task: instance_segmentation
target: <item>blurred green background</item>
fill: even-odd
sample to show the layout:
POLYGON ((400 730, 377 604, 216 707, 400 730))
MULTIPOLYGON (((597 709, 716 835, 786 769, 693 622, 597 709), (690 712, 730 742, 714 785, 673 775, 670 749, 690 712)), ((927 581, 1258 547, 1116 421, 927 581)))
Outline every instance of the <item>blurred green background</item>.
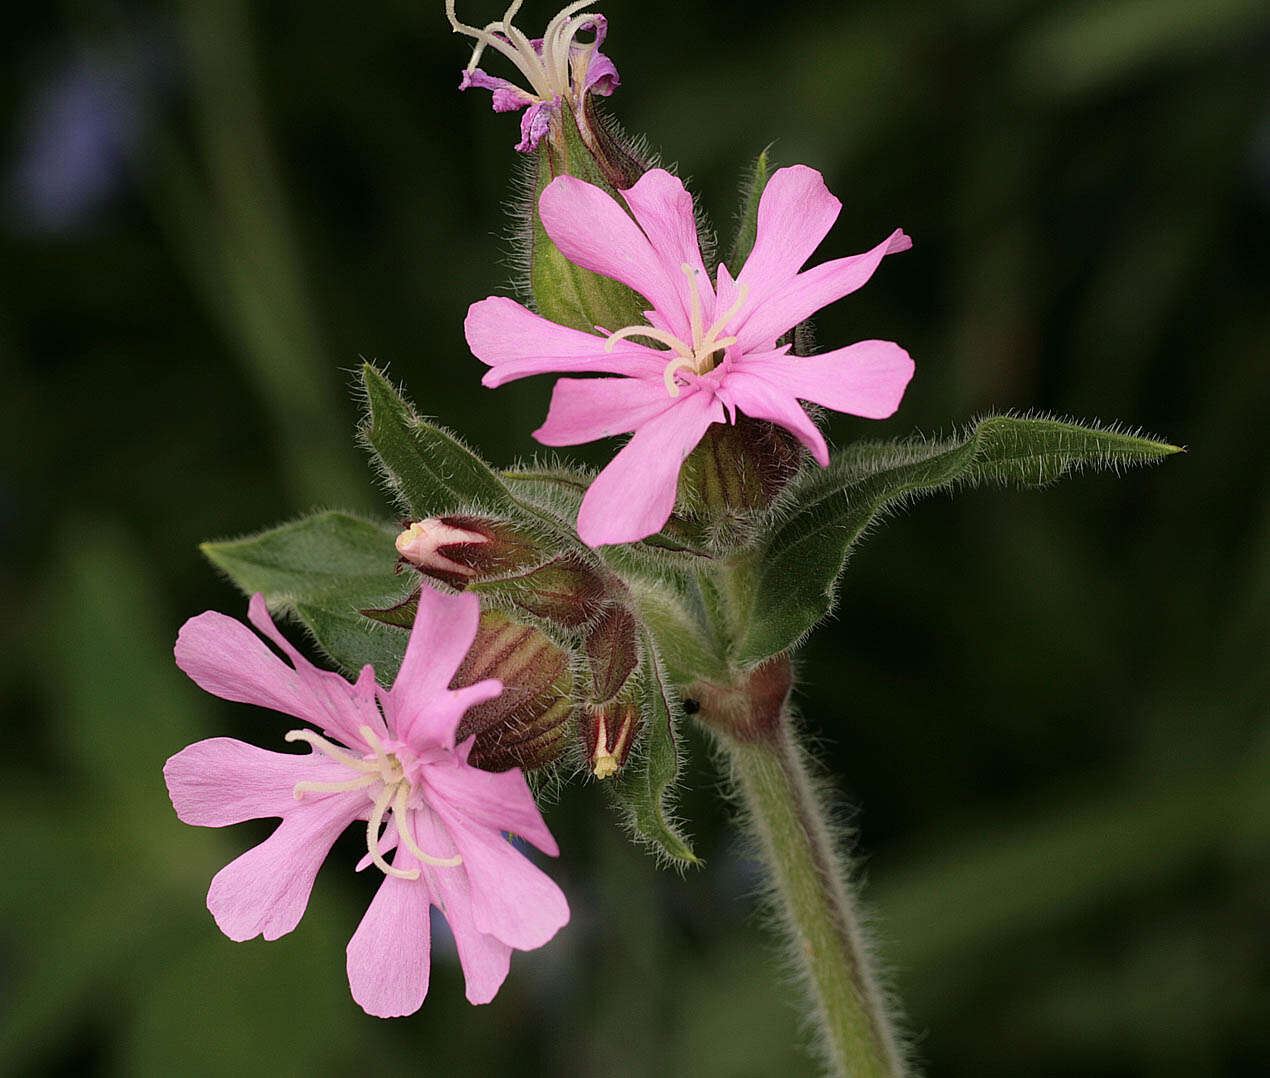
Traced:
MULTIPOLYGON (((839 616, 802 651, 802 707, 862 858, 878 947, 907 1011, 916 1055, 930 1075, 1259 1075, 1270 1058, 1270 518, 1264 445, 1270 406, 1270 10, 1260 0, 883 0, 760 4, 611 0, 609 47, 624 80, 610 111, 678 163, 727 237, 741 168, 772 138, 778 161, 813 164, 846 206, 823 256, 858 252, 902 225, 916 246, 817 321, 822 342, 895 338, 917 358, 918 375, 899 415, 881 425, 835 416, 835 440, 944 430, 986 409, 1029 409, 1138 424, 1191 450, 1150 472, 1074 479, 1046 493, 977 492, 920 504, 878 533, 853 561, 839 616)), ((574 921, 543 951, 518 955, 495 1003, 469 1008, 451 947, 437 943, 430 1000, 413 1019, 368 1019, 348 998, 342 951, 377 881, 352 874, 356 836, 335 848, 299 930, 277 943, 233 944, 219 934, 202 904, 209 877, 270 825, 207 831, 178 824, 160 780, 163 759, 197 737, 232 733, 277 748, 287 719, 205 697, 174 668, 169 649, 182 620, 208 607, 240 615, 246 604, 200 560, 198 541, 246 533, 322 505, 391 516, 352 440, 351 371, 363 356, 387 364, 421 406, 500 463, 532 451, 550 380, 485 392, 460 330, 468 302, 509 288, 505 204, 514 194, 516 119, 490 113, 487 95, 454 91, 467 47, 449 34, 440 2, 72 2, 13 9, 0 48, 0 454, 0 675, 7 726, 0 889, 0 1073, 265 1075, 358 1073, 762 1076, 813 1073, 790 979, 756 906, 756 876, 696 734, 683 812, 708 867, 680 880, 625 843, 597 785, 569 788, 547 814, 565 852, 552 870, 571 897, 574 921)), ((519 23, 540 28, 556 6, 532 0, 519 23)), ((473 23, 499 17, 495 4, 461 3, 473 23)))

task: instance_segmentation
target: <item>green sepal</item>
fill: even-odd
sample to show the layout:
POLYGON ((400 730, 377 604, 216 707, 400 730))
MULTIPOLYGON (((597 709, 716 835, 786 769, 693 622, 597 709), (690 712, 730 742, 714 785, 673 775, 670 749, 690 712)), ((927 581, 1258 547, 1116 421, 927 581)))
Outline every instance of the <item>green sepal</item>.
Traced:
POLYGON ((203 554, 248 595, 261 592, 271 608, 292 611, 309 630, 323 651, 347 674, 356 674, 365 663, 373 664, 381 684, 392 682, 404 653, 404 636, 360 614, 361 609, 395 607, 419 586, 416 573, 394 573, 397 557, 393 542, 395 530, 344 513, 324 512, 242 539, 201 544, 203 554))
POLYGON ((758 156, 744 181, 742 189, 742 202, 738 218, 736 235, 726 264, 734 277, 738 273, 751 252, 756 241, 758 208, 762 194, 770 177, 769 144, 758 156))
POLYGON ((544 139, 539 149, 537 179, 530 212, 532 216, 530 267, 530 286, 538 313, 552 322, 593 333, 597 325, 612 330, 645 322, 643 312, 649 305, 645 299, 624 284, 582 268, 568 261, 547 235, 538 210, 538 202, 544 189, 556 177, 567 174, 600 188, 620 205, 624 205, 620 196, 604 177, 582 139, 572 112, 562 108, 562 134, 560 138, 544 139))
POLYGON ((745 635, 739 640, 734 658, 746 667, 793 646, 833 608, 836 581, 854 544, 877 518, 907 500, 953 485, 970 486, 990 482, 1038 487, 1087 468, 1116 470, 1151 462, 1180 451, 1178 447, 1117 430, 1035 418, 996 416, 979 421, 961 437, 938 441, 915 439, 892 443, 860 444, 836 456, 831 466, 792 492, 789 511, 761 546, 756 561, 759 569, 745 635))
POLYGON ((661 858, 680 866, 698 864, 699 860, 673 820, 671 793, 679 768, 678 746, 673 711, 662 670, 651 642, 646 642, 639 671, 638 697, 643 725, 643 735, 639 745, 624 765, 619 775, 608 781, 617 803, 626 816, 635 835, 661 858))
POLYGON ((383 375, 367 362, 362 371, 368 413, 360 433, 380 465, 387 484, 406 509, 418 520, 450 513, 486 512, 494 515, 517 516, 519 510, 506 487, 495 472, 454 435, 419 418, 412 407, 383 375))

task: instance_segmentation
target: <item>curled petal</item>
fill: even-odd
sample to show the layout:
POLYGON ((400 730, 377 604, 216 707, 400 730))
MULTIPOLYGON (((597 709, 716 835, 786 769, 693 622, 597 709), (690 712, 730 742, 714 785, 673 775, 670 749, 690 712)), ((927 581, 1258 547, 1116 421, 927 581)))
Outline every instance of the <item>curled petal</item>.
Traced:
POLYGON ((725 420, 723 405, 707 390, 685 390, 674 406, 641 426, 592 483, 582 501, 577 524, 579 537, 589 546, 638 541, 663 528, 675 504, 680 466, 711 424, 725 420))
POLYGON ((495 112, 515 111, 530 104, 535 100, 533 96, 505 79, 490 76, 479 68, 463 72, 459 90, 465 90, 471 88, 489 89, 492 93, 492 107, 495 112))
POLYGON ((268 839, 231 862, 213 878, 206 903, 222 932, 231 939, 242 942, 261 934, 267 940, 277 939, 294 929, 303 914, 317 873, 338 834, 362 812, 366 797, 361 792, 323 797, 287 816, 268 839))
MULTIPOLYGON (((406 1016, 418 1010, 427 995, 430 975, 430 892, 423 874, 413 880, 389 876, 385 877, 347 947, 347 970, 352 997, 368 1014, 383 1018, 406 1016)), ((407 871, 419 867, 416 858, 404 847, 399 847, 393 857, 393 867, 407 871)))
POLYGON ((514 148, 520 152, 530 153, 536 150, 542 139, 549 133, 552 120, 560 115, 561 107, 559 100, 552 100, 543 102, 536 101, 527 108, 521 119, 521 140, 514 148))

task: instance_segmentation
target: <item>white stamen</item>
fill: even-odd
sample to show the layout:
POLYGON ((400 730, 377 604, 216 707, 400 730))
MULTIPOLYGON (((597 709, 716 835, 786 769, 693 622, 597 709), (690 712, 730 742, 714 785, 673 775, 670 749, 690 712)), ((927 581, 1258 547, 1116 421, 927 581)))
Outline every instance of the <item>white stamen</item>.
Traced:
POLYGON ((372 798, 372 808, 367 825, 367 847, 372 863, 387 875, 410 880, 419 878, 420 869, 398 869, 388 863, 380 851, 381 832, 387 813, 391 810, 400 840, 412 854, 424 864, 439 867, 456 867, 462 863, 461 855, 443 858, 429 854, 419 846, 414 836, 410 818, 409 800, 413 790, 401 761, 386 749, 381 739, 368 724, 358 728, 361 735, 374 752, 374 759, 358 758, 313 731, 300 729, 287 732, 284 739, 289 742, 304 741, 340 764, 362 773, 359 777, 339 782, 300 781, 293 786, 293 796, 298 800, 306 793, 338 793, 370 788, 380 783, 380 789, 372 798))
POLYGON ((663 372, 663 376, 668 393, 672 398, 679 397, 679 387, 674 375, 680 370, 688 370, 697 375, 702 375, 715 368, 714 355, 739 341, 736 336, 717 337, 737 314, 748 300, 749 288, 744 284, 739 285, 737 297, 731 306, 702 335, 702 307, 696 271, 686 262, 681 268, 688 278, 691 298, 690 323, 692 342, 691 347, 669 331, 649 326, 635 325, 622 328, 608 335, 604 350, 611 353, 617 341, 635 337, 644 337, 665 345, 676 357, 669 360, 663 372))

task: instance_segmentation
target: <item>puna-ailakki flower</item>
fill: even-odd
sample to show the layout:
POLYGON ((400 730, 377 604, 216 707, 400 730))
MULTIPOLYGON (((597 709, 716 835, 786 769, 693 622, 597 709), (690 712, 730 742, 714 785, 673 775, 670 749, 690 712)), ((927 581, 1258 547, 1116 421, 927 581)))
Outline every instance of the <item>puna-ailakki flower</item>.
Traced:
POLYGON ((167 761, 164 773, 176 813, 184 823, 217 827, 257 818, 282 818, 272 836, 222 869, 213 880, 206 901, 220 929, 233 940, 275 939, 291 931, 301 918, 319 868, 338 835, 353 821, 365 821, 367 851, 357 869, 373 865, 385 877, 347 948, 347 971, 353 998, 369 1013, 383 1018, 414 1013, 424 1000, 430 978, 430 905, 439 907, 453 932, 471 1003, 490 1001, 508 974, 511 951, 544 945, 568 920, 569 908, 560 888, 508 841, 517 834, 552 856, 559 853, 520 770, 487 773, 467 764, 472 739, 456 745, 455 731, 467 708, 500 695, 503 684, 491 678, 457 690, 447 688, 478 631, 479 603, 474 595, 448 596, 424 586, 401 669, 390 691, 378 687, 369 665, 355 683, 309 664, 278 632, 259 593, 250 601, 249 620, 290 662, 284 662, 241 622, 209 610, 183 626, 175 648, 176 662, 200 687, 222 698, 271 708, 310 724, 285 734, 285 741, 308 744, 308 753, 275 753, 226 737, 193 743, 167 761))
POLYGON ((804 165, 777 170, 761 195, 754 248, 736 278, 721 264, 712 285, 699 249, 692 199, 678 178, 661 169, 650 170, 623 194, 625 208, 599 188, 567 175, 556 178, 542 191, 540 217, 553 243, 574 264, 624 283, 649 301, 648 324, 581 331, 549 322, 509 298, 491 297, 470 306, 465 333, 474 355, 489 366, 482 383, 490 387, 542 372, 603 373, 620 377, 557 380, 546 422, 533 435, 542 444, 560 447, 631 432, 633 436, 588 488, 578 516, 578 535, 591 546, 640 540, 662 529, 674 507, 680 466, 711 424, 735 420, 737 411, 788 428, 824 467, 830 459, 824 438, 798 401, 868 418, 885 418, 896 410, 915 366, 905 350, 892 342, 869 340, 814 356, 796 357, 778 340, 814 312, 865 284, 885 255, 909 249, 912 241, 899 229, 868 252, 801 269, 836 220, 842 205, 826 188, 820 173, 804 165))
POLYGON ((603 15, 580 10, 591 5, 589 0, 569 4, 550 21, 541 39, 531 40, 511 22, 524 0, 513 0, 501 19, 479 28, 458 21, 454 0, 446 0, 446 12, 454 31, 475 38, 477 43, 460 82, 461 91, 474 87, 491 90, 493 108, 497 113, 526 109, 521 121, 521 140, 515 149, 531 153, 561 116, 561 108, 567 105, 581 125, 586 123, 583 106, 587 94, 611 95, 621 81, 613 62, 599 51, 606 34, 607 21, 603 15), (492 77, 476 66, 487 46, 508 57, 526 79, 528 90, 502 78, 492 77), (587 42, 577 40, 584 33, 592 36, 587 42))

